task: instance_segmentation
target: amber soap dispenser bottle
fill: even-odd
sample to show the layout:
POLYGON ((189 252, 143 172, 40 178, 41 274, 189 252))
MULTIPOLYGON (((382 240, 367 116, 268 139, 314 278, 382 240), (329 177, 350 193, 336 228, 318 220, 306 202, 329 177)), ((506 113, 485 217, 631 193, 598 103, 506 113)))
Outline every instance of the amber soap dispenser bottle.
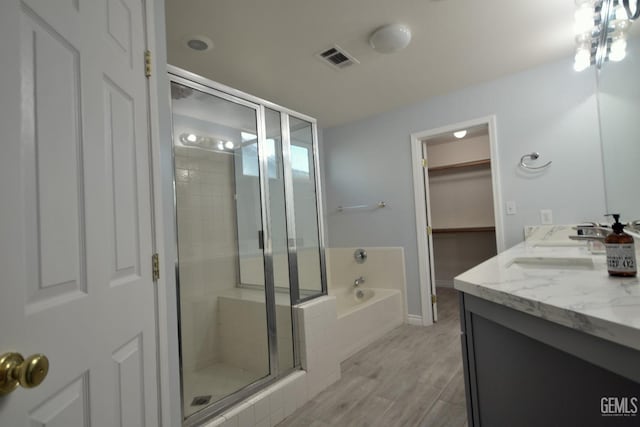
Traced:
POLYGON ((611 214, 615 221, 612 226, 613 232, 608 235, 605 239, 606 254, 607 258, 608 273, 612 276, 633 277, 637 275, 637 268, 634 241, 633 237, 624 232, 624 225, 619 222, 620 214, 611 214))

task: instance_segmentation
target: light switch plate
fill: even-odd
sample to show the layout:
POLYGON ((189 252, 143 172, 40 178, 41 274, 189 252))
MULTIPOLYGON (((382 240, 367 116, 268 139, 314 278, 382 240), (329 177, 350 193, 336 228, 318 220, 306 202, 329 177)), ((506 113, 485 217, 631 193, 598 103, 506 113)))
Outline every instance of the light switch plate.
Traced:
POLYGON ((507 201, 506 204, 506 214, 509 215, 515 215, 517 212, 516 202, 514 201, 507 201))
POLYGON ((545 225, 549 225, 553 224, 552 210, 548 209, 543 209, 541 210, 540 211, 540 218, 541 224, 545 225))

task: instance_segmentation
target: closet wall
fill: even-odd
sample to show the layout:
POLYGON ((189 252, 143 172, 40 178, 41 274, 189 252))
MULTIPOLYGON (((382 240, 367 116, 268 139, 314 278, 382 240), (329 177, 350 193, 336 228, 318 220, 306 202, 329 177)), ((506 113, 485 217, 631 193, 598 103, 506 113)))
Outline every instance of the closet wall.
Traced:
POLYGON ((452 287, 455 276, 497 254, 496 244, 490 157, 490 145, 487 131, 485 126, 481 131, 477 131, 462 139, 438 137, 425 142, 428 167, 429 203, 430 208, 436 287, 452 287))

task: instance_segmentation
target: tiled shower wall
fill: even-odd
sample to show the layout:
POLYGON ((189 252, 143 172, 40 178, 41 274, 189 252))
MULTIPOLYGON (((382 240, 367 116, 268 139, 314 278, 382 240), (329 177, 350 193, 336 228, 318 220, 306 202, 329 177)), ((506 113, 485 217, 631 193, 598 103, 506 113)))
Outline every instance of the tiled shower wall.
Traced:
POLYGON ((219 361, 217 317, 218 305, 218 295, 228 289, 233 289, 238 282, 237 273, 237 253, 234 192, 234 168, 232 155, 195 149, 175 147, 177 216, 179 232, 180 284, 182 322, 182 361, 184 370, 195 370, 219 361))

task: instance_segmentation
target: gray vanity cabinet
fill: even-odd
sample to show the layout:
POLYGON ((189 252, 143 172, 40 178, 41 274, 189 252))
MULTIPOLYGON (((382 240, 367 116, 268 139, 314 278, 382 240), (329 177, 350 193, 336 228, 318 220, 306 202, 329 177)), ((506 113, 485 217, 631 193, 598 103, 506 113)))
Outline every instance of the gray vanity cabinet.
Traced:
POLYGON ((461 335, 468 414, 468 425, 476 427, 605 426, 640 426, 640 352, 593 336, 581 331, 580 316, 575 316, 576 330, 461 292, 460 296, 461 324, 461 335))

